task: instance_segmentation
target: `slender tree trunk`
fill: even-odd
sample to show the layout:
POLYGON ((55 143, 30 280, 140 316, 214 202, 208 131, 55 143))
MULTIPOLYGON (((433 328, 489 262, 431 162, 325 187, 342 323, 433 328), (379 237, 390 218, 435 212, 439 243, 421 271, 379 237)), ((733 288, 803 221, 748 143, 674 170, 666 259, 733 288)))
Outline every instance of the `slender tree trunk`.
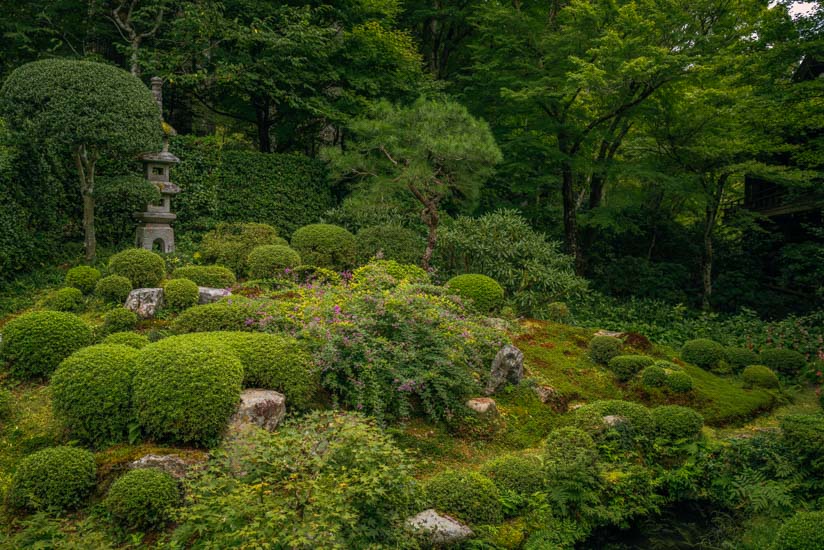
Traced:
POLYGON ((84 247, 86 261, 90 262, 94 260, 96 253, 96 236, 94 218, 95 199, 94 198, 94 180, 96 159, 88 153, 84 146, 79 146, 75 153, 75 157, 80 183, 80 187, 83 204, 83 213, 84 247))
POLYGON ((428 232, 427 245, 423 255, 421 265, 424 270, 429 271, 431 259, 437 242, 437 229, 439 222, 439 217, 436 206, 432 204, 423 211, 422 217, 428 228, 428 232))
POLYGON ((707 204, 705 208, 705 218, 703 240, 704 250, 702 266, 702 284, 703 288, 702 297, 702 309, 707 311, 711 309, 713 258, 713 246, 712 235, 717 221, 720 205, 728 175, 724 174, 719 177, 717 185, 713 186, 711 182, 704 182, 704 187, 707 192, 707 204))
POLYGON ((577 204, 574 188, 574 175, 569 161, 564 161, 562 168, 562 182, 563 216, 566 250, 575 260, 576 272, 580 273, 582 266, 582 259, 578 243, 577 214, 576 210, 577 204))
POLYGON ((269 111, 269 102, 265 100, 257 100, 253 97, 252 102, 255 111, 259 145, 260 152, 268 153, 272 152, 272 147, 270 135, 270 129, 272 124, 271 115, 269 111))
POLYGON ((130 49, 130 73, 134 76, 139 78, 141 76, 141 72, 139 64, 139 52, 141 44, 141 36, 135 36, 131 38, 130 49))

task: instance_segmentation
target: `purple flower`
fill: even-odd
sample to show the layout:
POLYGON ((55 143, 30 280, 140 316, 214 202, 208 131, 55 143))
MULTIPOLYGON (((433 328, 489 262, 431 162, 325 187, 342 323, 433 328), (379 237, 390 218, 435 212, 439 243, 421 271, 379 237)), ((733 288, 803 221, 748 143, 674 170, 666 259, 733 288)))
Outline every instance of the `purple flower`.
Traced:
POLYGON ((255 323, 254 319, 250 318, 247 318, 245 321, 245 326, 247 326, 247 327, 252 325, 255 323))
POLYGON ((341 312, 341 307, 338 305, 334 305, 333 310, 333 312, 337 315, 339 315, 341 312))

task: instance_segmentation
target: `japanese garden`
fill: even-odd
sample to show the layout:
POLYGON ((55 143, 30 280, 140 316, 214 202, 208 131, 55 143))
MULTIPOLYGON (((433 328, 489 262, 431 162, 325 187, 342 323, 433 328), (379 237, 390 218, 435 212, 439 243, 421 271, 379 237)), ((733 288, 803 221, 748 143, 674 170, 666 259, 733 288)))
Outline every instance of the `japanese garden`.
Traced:
POLYGON ((824 3, 783 0, 340 0, 35 0, 3 3, 0 25, 0 549, 376 549, 552 550, 577 549, 824 550, 824 3))

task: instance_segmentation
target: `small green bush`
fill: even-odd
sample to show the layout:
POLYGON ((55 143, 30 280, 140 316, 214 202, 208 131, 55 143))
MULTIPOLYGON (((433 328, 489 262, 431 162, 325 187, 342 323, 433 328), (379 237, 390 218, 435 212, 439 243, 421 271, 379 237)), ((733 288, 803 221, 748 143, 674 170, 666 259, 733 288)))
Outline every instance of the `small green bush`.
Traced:
POLYGON ((498 457, 486 463, 481 469, 481 473, 493 481, 500 491, 509 491, 526 496, 531 495, 543 489, 544 474, 542 462, 536 456, 524 456, 511 454, 498 457))
POLYGON ((181 278, 190 280, 194 282, 199 286, 214 288, 228 288, 236 284, 237 281, 234 273, 229 269, 223 266, 216 265, 197 266, 193 265, 178 268, 173 272, 172 277, 176 279, 181 278))
POLYGON ((311 284, 316 285, 320 284, 329 285, 337 285, 342 283, 342 278, 339 273, 326 268, 308 265, 303 265, 296 268, 292 271, 292 276, 295 281, 302 284, 311 284))
POLYGON ((456 517, 472 524, 492 524, 501 523, 503 516, 499 491, 492 481, 479 473, 471 471, 462 471, 448 470, 438 474, 430 479, 426 486, 427 497, 436 510, 456 517))
POLYGON ((0 348, 1 357, 13 376, 23 379, 35 379, 47 377, 55 370, 61 361, 79 349, 92 343, 93 338, 91 328, 78 317, 70 313, 47 311, 38 311, 25 314, 10 321, 3 328, 3 344, 0 348))
POLYGON ((669 390, 676 393, 686 393, 692 390, 694 385, 693 380, 687 373, 679 371, 667 375, 666 384, 669 390))
POLYGON ((623 340, 612 336, 594 336, 590 341, 588 347, 588 355, 593 362, 604 365, 607 365, 614 357, 619 356, 623 348, 623 340))
POLYGON ((6 421, 11 415, 13 411, 14 396, 12 392, 5 388, 0 388, 0 422, 6 421))
POLYGON ((304 262, 321 267, 341 271, 354 267, 356 262, 357 246, 354 235, 342 227, 328 224, 312 224, 299 228, 292 236, 291 245, 300 255, 304 262))
POLYGON ((119 275, 110 275, 99 280, 95 288, 95 294, 97 295, 107 303, 111 303, 124 304, 133 288, 130 280, 126 277, 119 275))
POLYGON ((750 388, 758 388, 775 389, 779 387, 779 380, 775 373, 768 367, 761 365, 750 365, 745 368, 742 373, 742 377, 745 387, 750 388))
POLYGON ((418 234, 407 228, 396 225, 378 225, 362 228, 356 235, 358 258, 358 263, 365 264, 375 259, 393 260, 403 264, 414 264, 420 262, 424 249, 424 241, 418 234))
POLYGON ((128 440, 129 425, 134 420, 131 403, 132 383, 138 351, 131 347, 113 344, 102 344, 81 349, 63 361, 52 376, 51 385, 52 403, 55 417, 75 437, 94 446, 101 446, 128 440))
POLYGON ((202 240, 200 249, 204 260, 226 266, 239 276, 247 273, 246 261, 249 254, 254 248, 264 245, 288 245, 286 241, 278 235, 277 229, 269 225, 260 223, 233 223, 218 225, 215 229, 207 233, 202 240))
POLYGON ((261 279, 277 277, 283 275, 284 269, 292 269, 302 264, 300 255, 294 250, 284 245, 263 245, 255 248, 250 252, 247 261, 249 277, 253 279, 261 279))
POLYGON ((661 437, 671 441, 675 441, 683 439, 689 439, 697 437, 703 426, 704 421, 702 416, 692 408, 675 405, 665 405, 653 408, 650 414, 655 425, 656 434, 661 437))
POLYGON ((599 400, 584 405, 574 410, 571 417, 573 425, 595 436, 604 433, 608 427, 604 421, 604 417, 613 416, 622 418, 624 422, 620 425, 622 430, 631 429, 634 436, 648 438, 654 435, 654 425, 648 408, 640 404, 628 401, 616 400, 599 400))
POLYGON ((66 312, 80 312, 83 308, 83 294, 79 289, 72 287, 65 287, 54 292, 44 300, 43 306, 52 310, 66 312))
POLYGON ((350 284, 353 289, 362 286, 370 289, 379 288, 388 288, 393 287, 404 281, 414 284, 428 284, 430 280, 428 273, 420 267, 410 264, 401 264, 393 260, 375 260, 354 270, 350 284))
POLYGON ((447 287, 456 291, 462 298, 471 300, 477 310, 483 313, 488 313, 497 310, 502 304, 504 296, 504 290, 495 280, 485 275, 479 274, 464 274, 451 278, 446 284, 447 287))
POLYGON ((677 371, 681 371, 683 370, 681 366, 675 363, 669 361, 663 360, 659 360, 655 362, 655 366, 659 367, 669 373, 677 371))
POLYGON ((102 330, 104 334, 110 334, 118 332, 131 331, 137 326, 138 321, 138 317, 136 313, 126 308, 122 307, 111 310, 104 315, 104 320, 102 330))
POLYGON ((210 344, 203 341, 188 341, 183 337, 170 337, 145 347, 139 355, 134 382, 133 400, 135 404, 137 420, 144 431, 149 437, 165 442, 209 446, 217 442, 222 433, 238 402, 243 378, 243 368, 239 360, 221 346, 210 344))
POLYGON ((173 311, 182 311, 197 304, 199 299, 199 290, 197 284, 187 279, 173 279, 166 282, 164 286, 164 306, 173 311))
POLYGON ((726 355, 724 347, 720 344, 712 340, 702 338, 688 341, 684 345, 681 351, 681 359, 684 361, 705 369, 713 370, 718 368, 721 362, 726 360, 726 355))
POLYGON ((758 354, 746 348, 729 347, 725 349, 726 359, 728 363, 734 370, 739 371, 747 366, 759 364, 758 354))
POLYGON ((157 287, 165 275, 165 263, 162 257, 151 251, 141 248, 134 248, 125 250, 114 255, 109 259, 108 268, 110 274, 125 276, 129 280, 134 288, 140 288, 157 287))
POLYGON ((561 503, 567 508, 572 508, 585 502, 591 502, 594 497, 594 486, 598 484, 599 475, 598 470, 598 451, 595 443, 589 434, 575 427, 564 427, 553 430, 548 436, 544 446, 544 465, 546 484, 554 490, 573 497, 569 501, 561 503))
POLYGON ((782 432, 781 443, 787 450, 789 455, 800 461, 806 467, 818 474, 824 473, 824 415, 820 414, 813 415, 791 414, 781 419, 780 425, 782 432))
POLYGON ((790 519, 782 523, 773 543, 772 550, 821 550, 824 546, 824 530, 821 526, 824 521, 824 511, 815 511, 811 512, 798 512, 790 519))
POLYGON ((562 302, 552 302, 547 305, 547 319, 554 322, 562 323, 568 320, 570 316, 570 310, 566 303, 562 302))
POLYGON ((800 353, 792 350, 784 349, 766 349, 761 351, 760 356, 760 364, 764 365, 776 372, 789 376, 795 376, 801 374, 806 366, 806 358, 800 353))
POLYGON ((90 294, 94 289, 101 277, 100 271, 92 267, 83 265, 69 269, 65 278, 65 283, 68 287, 72 287, 78 289, 84 294, 90 294))
POLYGON ((635 376, 641 370, 654 364, 654 360, 650 357, 638 355, 620 355, 612 358, 608 364, 610 370, 617 376, 619 380, 624 381, 628 380, 635 376))
POLYGON ((228 331, 235 331, 244 330, 250 313, 248 309, 239 303, 218 302, 216 303, 194 306, 182 312, 171 324, 171 330, 176 334, 181 334, 197 332, 228 331))
POLYGON ((24 457, 18 464, 10 485, 7 495, 8 502, 12 508, 35 510, 62 510, 75 508, 89 496, 96 483, 96 467, 94 455, 85 449, 62 446, 43 449, 24 457))
POLYGON ((103 503, 112 518, 125 528, 145 530, 161 527, 171 519, 174 508, 179 504, 181 495, 177 480, 164 471, 148 468, 141 468, 128 471, 113 483, 103 503))
POLYGON ((128 346, 137 349, 141 349, 150 343, 149 338, 141 334, 133 332, 115 332, 105 337, 101 343, 104 344, 116 344, 128 346))
POLYGON ((657 365, 652 365, 643 369, 640 374, 641 383, 646 388, 658 388, 663 387, 666 383, 667 374, 664 369, 657 365))

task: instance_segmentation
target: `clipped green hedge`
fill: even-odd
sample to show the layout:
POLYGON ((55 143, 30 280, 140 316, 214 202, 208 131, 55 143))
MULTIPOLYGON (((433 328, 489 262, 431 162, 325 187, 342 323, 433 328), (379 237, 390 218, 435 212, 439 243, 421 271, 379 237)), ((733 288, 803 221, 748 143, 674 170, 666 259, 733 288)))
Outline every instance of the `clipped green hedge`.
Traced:
POLYGON ((182 312, 171 324, 171 330, 176 334, 181 334, 197 332, 229 331, 237 331, 247 329, 247 321, 250 317, 250 311, 243 305, 235 302, 231 303, 222 301, 215 303, 194 306, 182 312))
POLYGON ((498 309, 502 304, 504 296, 504 290, 495 280, 485 275, 479 274, 464 274, 451 278, 446 284, 447 287, 454 290, 463 298, 472 300, 474 307, 479 311, 483 313, 488 313, 498 309))
POLYGON ((824 546, 824 530, 822 526, 824 522, 824 511, 802 512, 797 513, 788 520, 783 522, 773 543, 771 550, 821 550, 824 546))
POLYGON ((652 365, 643 369, 640 374, 641 383, 646 388, 659 388, 665 385, 667 376, 666 371, 661 367, 657 365, 652 365))
POLYGON ((358 264, 365 264, 374 259, 394 260, 402 264, 416 264, 421 260, 425 246, 424 239, 412 230, 398 225, 379 225, 360 229, 356 235, 358 264))
POLYGON ((126 277, 119 275, 110 275, 99 280, 95 287, 95 294, 99 296, 104 302, 122 304, 125 302, 133 288, 131 281, 126 277))
POLYGON ((56 418, 73 436, 85 442, 98 447, 128 440, 129 426, 134 417, 131 403, 132 383, 138 351, 134 348, 115 344, 102 344, 81 349, 63 361, 51 377, 51 390, 53 410, 56 418))
POLYGON ((204 260, 226 266, 239 275, 247 274, 247 259, 251 251, 258 246, 269 245, 287 245, 286 240, 278 236, 278 230, 273 226, 261 223, 221 223, 204 235, 200 245, 200 252, 204 260))
POLYGON ((718 368, 721 362, 726 360, 725 348, 719 343, 709 339, 702 338, 700 339, 690 340, 685 343, 681 351, 681 359, 686 362, 697 366, 706 369, 714 370, 718 368))
POLYGON ((124 307, 120 307, 109 311, 104 316, 104 320, 102 330, 103 334, 110 334, 119 332, 132 331, 137 325, 138 321, 138 317, 136 313, 124 307))
POLYGON ((43 306, 54 311, 71 312, 80 312, 83 308, 83 294, 79 289, 72 287, 66 287, 57 290, 47 297, 43 302, 43 306))
POLYGON ((342 271, 354 267, 356 263, 357 244, 354 235, 344 228, 328 224, 311 224, 300 228, 293 233, 291 240, 291 245, 300 255, 305 263, 338 271, 342 271))
POLYGON ((65 281, 66 286, 75 288, 79 290, 84 294, 89 294, 94 290, 97 283, 101 277, 100 271, 90 266, 81 265, 70 269, 66 274, 65 281))
POLYGON ((770 368, 763 365, 750 365, 745 368, 742 373, 742 377, 745 387, 750 388, 760 388, 773 389, 778 388, 780 384, 777 376, 770 368))
POLYGON ((608 366, 611 371, 617 376, 619 380, 624 381, 628 380, 637 374, 641 370, 654 364, 654 360, 650 357, 638 355, 618 355, 609 360, 608 366))
POLYGON ((165 275, 165 263, 162 257, 151 251, 141 248, 132 248, 120 252, 114 255, 109 259, 108 268, 110 274, 118 275, 128 278, 134 288, 146 288, 157 287, 165 275))
POLYGON ((675 393, 686 393, 692 390, 694 385, 693 379, 687 373, 680 371, 669 373, 666 379, 666 385, 669 390, 675 393))
POLYGON ((655 428, 656 434, 661 437, 670 441, 677 441, 683 439, 689 439, 697 437, 700 433, 704 422, 702 415, 690 408, 676 405, 664 405, 652 409, 651 415, 655 428))
POLYGON ((236 278, 234 273, 229 269, 220 265, 211 265, 197 266, 193 265, 178 268, 171 274, 174 279, 182 278, 190 280, 200 286, 214 288, 227 288, 236 284, 236 278))
POLYGON ((160 470, 149 468, 141 468, 128 471, 113 483, 103 503, 104 507, 115 521, 125 528, 145 530, 160 527, 172 519, 172 512, 182 499, 178 482, 169 474, 160 470))
POLYGON ((283 275, 284 269, 292 269, 302 264, 300 255, 294 250, 287 246, 283 245, 263 245, 255 248, 250 252, 247 261, 249 277, 253 279, 258 279, 271 278, 283 275))
POLYGON ((543 466, 540 459, 536 456, 524 456, 512 454, 508 454, 496 458, 484 464, 480 472, 493 481, 500 491, 510 491, 525 496, 531 495, 542 490, 544 486, 544 477, 543 466))
POLYGON ((503 520, 503 515, 498 488, 490 479, 476 472, 466 471, 447 470, 438 474, 429 480, 426 486, 426 492, 428 499, 436 510, 453 516, 472 524, 496 524, 503 520))
POLYGON ((2 329, 3 344, 0 348, 0 357, 13 376, 23 379, 37 379, 47 377, 56 369, 60 362, 80 348, 90 345, 93 339, 91 328, 78 317, 70 313, 47 311, 37 311, 22 315, 8 322, 2 329))
POLYGON ((128 346, 137 349, 141 349, 150 343, 148 337, 134 332, 115 332, 105 337, 101 343, 104 344, 116 344, 128 346))
POLYGON ((593 362, 603 365, 607 365, 615 357, 620 355, 624 345, 622 340, 616 337, 599 335, 592 338, 589 343, 588 348, 588 355, 593 362))
POLYGON ((806 366, 806 358, 800 353, 792 350, 784 349, 766 349, 761 351, 760 356, 760 364, 764 365, 776 372, 789 376, 795 376, 800 374, 806 366))
POLYGON ((61 446, 39 450, 25 457, 18 463, 7 494, 7 500, 11 508, 35 510, 63 510, 75 508, 89 496, 96 483, 96 465, 93 453, 80 448, 61 446))
POLYGON ((173 311, 181 311, 197 304, 199 299, 199 292, 198 285, 193 281, 183 278, 177 278, 167 281, 164 285, 164 306, 173 311))

